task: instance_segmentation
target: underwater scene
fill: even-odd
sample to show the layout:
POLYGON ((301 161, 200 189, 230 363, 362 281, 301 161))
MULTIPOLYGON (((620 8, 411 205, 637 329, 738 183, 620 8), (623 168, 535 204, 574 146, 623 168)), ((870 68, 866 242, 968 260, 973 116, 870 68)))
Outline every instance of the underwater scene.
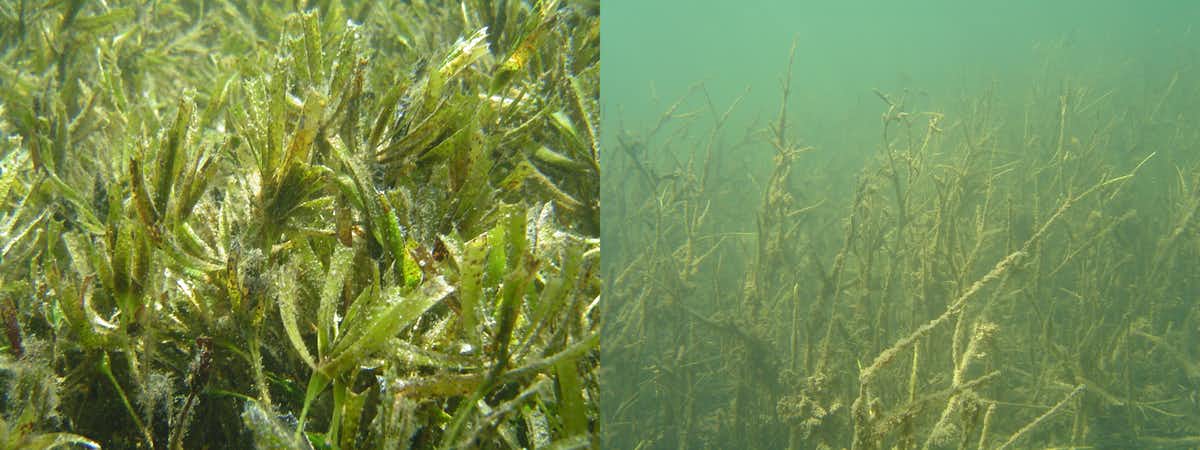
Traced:
POLYGON ((600 372, 604 447, 625 449, 805 449, 1200 448, 1200 29, 1200 5, 1190 2, 1081 1, 913 2, 656 1, 604 0, 603 9, 601 236, 606 254, 600 269, 606 290, 600 372))
POLYGON ((600 246, 599 159, 599 5, 597 0, 307 0, 9 0, 0 2, 0 370, 0 449, 96 448, 129 449, 591 448, 599 445, 600 246))

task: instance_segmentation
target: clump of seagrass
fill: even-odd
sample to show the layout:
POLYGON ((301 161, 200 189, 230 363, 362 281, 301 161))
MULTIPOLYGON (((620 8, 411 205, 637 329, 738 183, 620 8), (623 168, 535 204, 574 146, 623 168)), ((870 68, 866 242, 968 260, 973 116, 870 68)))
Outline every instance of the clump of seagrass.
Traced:
POLYGON ((599 20, 595 4, 565 0, 446 1, 188 2, 27 2, 0 5, 0 253, 0 318, 6 335, 0 384, 10 393, 44 393, 5 404, 1 447, 31 448, 73 444, 119 448, 520 448, 595 445, 598 436, 599 258, 599 153, 598 148, 599 20))

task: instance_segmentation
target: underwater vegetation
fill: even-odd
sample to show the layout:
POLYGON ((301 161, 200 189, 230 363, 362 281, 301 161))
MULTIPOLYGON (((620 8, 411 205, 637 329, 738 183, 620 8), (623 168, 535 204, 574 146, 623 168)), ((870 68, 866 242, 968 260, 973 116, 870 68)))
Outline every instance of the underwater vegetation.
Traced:
POLYGON ((598 8, 595 1, 176 1, 20 1, 0 2, 0 313, 5 337, 0 345, 0 448, 100 447, 115 448, 567 448, 592 446, 598 438, 599 259, 598 78, 599 63, 598 8))
POLYGON ((794 66, 789 59, 777 112, 771 120, 741 131, 729 121, 739 104, 715 105, 702 83, 664 110, 659 121, 619 128, 605 144, 603 181, 606 302, 602 374, 604 443, 615 448, 974 449, 1013 448, 1182 448, 1200 446, 1200 347, 1200 128, 1196 127, 1200 80, 1182 70, 1146 80, 1146 91, 1129 93, 1089 87, 1087 78, 1052 64, 1020 94, 994 87, 951 104, 914 107, 912 92, 875 92, 881 114, 869 135, 872 153, 846 177, 838 150, 801 144, 807 126, 788 113, 794 66))

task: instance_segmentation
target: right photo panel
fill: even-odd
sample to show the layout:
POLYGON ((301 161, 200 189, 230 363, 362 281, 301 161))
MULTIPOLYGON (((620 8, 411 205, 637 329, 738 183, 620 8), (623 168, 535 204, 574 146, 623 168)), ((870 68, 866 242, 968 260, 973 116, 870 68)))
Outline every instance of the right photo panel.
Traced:
POLYGON ((607 448, 648 449, 714 448, 811 449, 1192 448, 1200 446, 1200 116, 1200 3, 1122 1, 890 2, 603 0, 602 15, 601 174, 604 310, 601 380, 602 444, 607 448))

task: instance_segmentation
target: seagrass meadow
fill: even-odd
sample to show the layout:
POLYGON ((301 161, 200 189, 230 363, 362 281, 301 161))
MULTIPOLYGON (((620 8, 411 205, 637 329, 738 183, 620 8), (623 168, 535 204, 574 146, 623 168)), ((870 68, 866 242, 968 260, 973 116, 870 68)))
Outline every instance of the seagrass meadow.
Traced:
POLYGON ((865 7, 771 5, 758 14, 741 2, 708 2, 689 10, 665 5, 649 12, 615 0, 606 4, 602 179, 605 304, 601 375, 603 443, 614 448, 927 449, 1075 448, 1200 448, 1200 121, 1200 56, 1191 27, 1197 11, 1144 10, 1135 2, 1011 2, 1016 13, 973 2, 877 2, 865 7), (670 20, 667 30, 640 26, 670 20))
POLYGON ((332 449, 379 448, 580 448, 598 443, 599 253, 599 174, 598 161, 599 7, 596 1, 146 1, 19 0, 0 2, 0 329, 0 448, 197 448, 332 449))

